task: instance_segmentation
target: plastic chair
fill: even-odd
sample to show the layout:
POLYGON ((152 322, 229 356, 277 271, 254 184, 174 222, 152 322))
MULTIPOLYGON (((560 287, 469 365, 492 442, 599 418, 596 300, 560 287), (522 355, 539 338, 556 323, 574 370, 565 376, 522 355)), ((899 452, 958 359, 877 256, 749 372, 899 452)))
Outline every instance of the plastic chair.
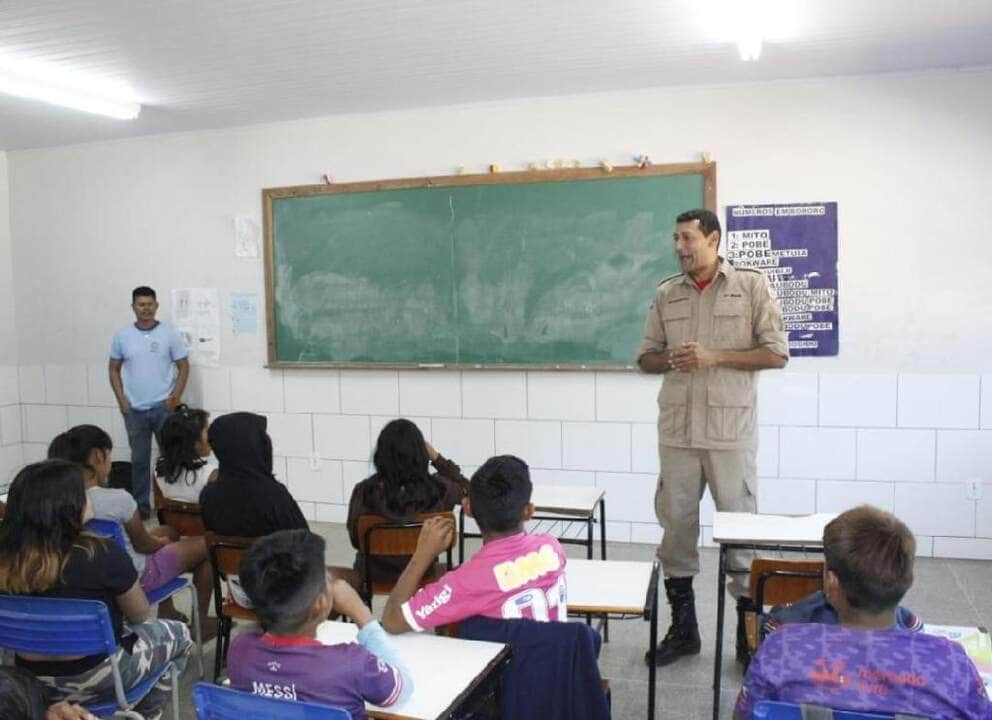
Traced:
MULTIPOLYGON (((389 594, 395 586, 396 579, 373 579, 373 558, 384 558, 409 557, 414 553, 424 521, 433 517, 447 517, 454 523, 454 512, 443 512, 416 515, 416 522, 393 522, 379 515, 360 515, 357 521, 357 533, 359 540, 359 551, 363 556, 361 577, 362 583, 360 594, 365 603, 371 607, 372 596, 389 594)), ((419 584, 421 586, 438 579, 443 572, 452 567, 453 556, 452 551, 454 541, 446 550, 446 568, 438 568, 436 564, 424 575, 419 584)))
POLYGON ((257 623, 257 617, 253 610, 243 607, 229 594, 224 593, 222 583, 226 583, 228 577, 239 573, 242 555, 254 543, 255 538, 219 535, 208 531, 205 537, 209 557, 213 571, 213 577, 215 610, 219 622, 214 667, 214 683, 218 682, 221 671, 225 665, 230 642, 233 620, 239 619, 257 623))
MULTIPOLYGON (((146 591, 146 596, 150 605, 156 605, 184 590, 190 590, 191 612, 194 635, 197 648, 197 659, 200 677, 204 677, 203 650, 196 589, 188 579, 183 577, 178 577, 151 591, 146 591)), ((112 539, 123 551, 128 552, 128 546, 122 525, 115 521, 103 519, 92 519, 86 523, 86 529, 95 534, 112 539)))
POLYGON ((836 710, 820 706, 767 701, 757 703, 752 713, 753 720, 927 720, 920 716, 901 714, 892 715, 888 714, 863 713, 855 711, 836 710))
POLYGON ((205 683, 197 683, 193 689, 193 697, 197 720, 352 720, 349 712, 340 708, 313 703, 265 697, 205 683))
POLYGON ((179 674, 174 664, 170 662, 132 688, 124 688, 116 655, 118 646, 108 608, 102 601, 10 595, 0 595, 0 647, 13 652, 55 656, 82 656, 104 654, 110 656, 115 690, 115 700, 85 706, 90 713, 102 717, 118 714, 138 720, 144 720, 143 716, 132 709, 153 687, 167 671, 172 673, 172 704, 174 720, 179 720, 179 674))

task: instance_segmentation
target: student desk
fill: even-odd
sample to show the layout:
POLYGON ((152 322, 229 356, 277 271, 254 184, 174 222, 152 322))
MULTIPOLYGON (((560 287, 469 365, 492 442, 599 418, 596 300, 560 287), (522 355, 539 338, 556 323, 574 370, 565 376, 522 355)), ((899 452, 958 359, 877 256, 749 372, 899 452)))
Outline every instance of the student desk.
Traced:
POLYGON ((713 541, 719 545, 719 556, 717 590, 717 625, 713 680, 713 720, 719 719, 722 653, 728 551, 737 549, 794 552, 805 553, 822 551, 822 538, 824 526, 837 515, 827 513, 799 516, 767 515, 731 512, 715 512, 713 522, 713 541))
MULTIPOLYGON (((648 650, 653 655, 656 649, 657 633, 658 591, 659 565, 657 561, 647 562, 568 559, 566 566, 567 598, 569 611, 580 614, 610 616, 620 619, 631 617, 642 617, 649 622, 648 650)), ((653 720, 656 688, 656 667, 651 663, 649 672, 647 719, 653 720)))
MULTIPOLYGON (((469 699, 473 692, 488 681, 498 682, 501 674, 510 657, 510 646, 496 643, 455 639, 428 633, 410 633, 390 637, 413 679, 414 691, 405 702, 386 708, 368 705, 368 713, 371 718, 394 720, 440 720, 452 717, 469 699)), ((325 621, 317 629, 317 639, 325 644, 354 642, 359 628, 351 623, 325 621)))
MULTIPOLYGON (((598 509, 598 522, 600 526, 600 558, 606 560, 605 509, 605 491, 601 488, 586 486, 553 486, 537 485, 533 487, 531 500, 535 507, 534 524, 528 528, 528 532, 535 533, 543 532, 555 535, 561 543, 583 545, 587 548, 587 559, 593 559, 594 541, 594 526, 597 521, 596 514, 598 509), (573 524, 585 525, 584 537, 572 531, 573 524), (558 523, 562 525, 561 532, 552 532, 558 523)), ((464 560, 464 537, 480 537, 479 533, 465 533, 465 514, 459 510, 459 536, 458 559, 460 565, 464 560)))

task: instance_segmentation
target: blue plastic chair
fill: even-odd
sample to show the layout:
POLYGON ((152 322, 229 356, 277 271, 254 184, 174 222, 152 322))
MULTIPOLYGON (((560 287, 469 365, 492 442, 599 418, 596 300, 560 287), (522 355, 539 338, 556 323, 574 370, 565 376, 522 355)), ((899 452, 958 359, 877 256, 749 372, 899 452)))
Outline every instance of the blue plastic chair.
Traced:
POLYGON ((201 682, 193 686, 193 697, 197 720, 352 720, 349 712, 341 708, 306 702, 272 698, 234 690, 216 685, 201 682))
MULTIPOLYGON (((150 605, 155 605, 175 595, 184 590, 190 590, 192 620, 193 624, 194 639, 197 647, 197 658, 200 678, 204 677, 203 649, 196 590, 189 580, 183 577, 178 577, 151 591, 145 592, 150 605)), ((128 553, 128 544, 125 537, 123 525, 115 521, 104 519, 91 519, 86 524, 86 529, 97 535, 110 538, 124 551, 128 553)))
POLYGON ((166 672, 172 673, 172 703, 174 720, 179 720, 179 674, 173 662, 169 663, 132 688, 124 688, 116 655, 118 647, 107 606, 101 601, 0 594, 0 648, 14 652, 54 656, 82 656, 104 654, 111 658, 115 695, 114 700, 85 706, 92 714, 102 717, 118 714, 138 720, 144 720, 143 716, 132 709, 153 687, 166 672))
POLYGON ((755 707, 752 714, 753 720, 821 720, 827 718, 834 720, 890 720, 903 719, 908 720, 917 716, 900 714, 900 715, 865 713, 855 711, 837 710, 817 706, 768 701, 761 701, 755 707))

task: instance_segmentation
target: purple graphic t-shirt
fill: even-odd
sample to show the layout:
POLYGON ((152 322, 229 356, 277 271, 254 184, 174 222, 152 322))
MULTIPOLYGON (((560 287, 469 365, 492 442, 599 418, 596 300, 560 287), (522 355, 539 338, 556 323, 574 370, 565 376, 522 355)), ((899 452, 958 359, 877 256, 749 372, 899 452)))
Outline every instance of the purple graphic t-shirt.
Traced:
POLYGON ((275 698, 315 702, 346 709, 355 720, 366 719, 365 700, 382 707, 395 703, 401 692, 403 684, 399 671, 356 643, 324 645, 312 638, 272 636, 251 630, 239 636, 232 642, 228 670, 231 686, 235 689, 275 698))
POLYGON ((960 646, 944 638, 896 630, 858 630, 835 625, 803 624, 784 626, 764 640, 749 666, 735 709, 735 718, 751 718, 754 705, 763 700, 814 704, 836 709, 895 714, 900 713, 924 716, 936 720, 992 720, 992 706, 975 667, 960 646))

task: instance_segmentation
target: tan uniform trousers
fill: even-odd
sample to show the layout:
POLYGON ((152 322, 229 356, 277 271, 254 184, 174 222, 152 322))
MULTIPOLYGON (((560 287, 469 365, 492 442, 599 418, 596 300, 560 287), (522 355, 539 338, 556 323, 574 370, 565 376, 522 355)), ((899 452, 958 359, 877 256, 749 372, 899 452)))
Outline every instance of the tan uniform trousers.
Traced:
MULTIPOLYGON (((664 531, 662 541, 657 551, 665 577, 692 577, 699 573, 698 545, 700 528, 698 505, 708 484, 717 510, 727 512, 756 512, 757 479, 755 447, 725 450, 694 449, 661 445, 660 450, 661 470, 655 496, 656 515, 664 531)), ((728 552, 728 569, 746 572, 729 574, 728 589, 734 597, 749 596, 748 577, 753 551, 737 550, 728 552)))

